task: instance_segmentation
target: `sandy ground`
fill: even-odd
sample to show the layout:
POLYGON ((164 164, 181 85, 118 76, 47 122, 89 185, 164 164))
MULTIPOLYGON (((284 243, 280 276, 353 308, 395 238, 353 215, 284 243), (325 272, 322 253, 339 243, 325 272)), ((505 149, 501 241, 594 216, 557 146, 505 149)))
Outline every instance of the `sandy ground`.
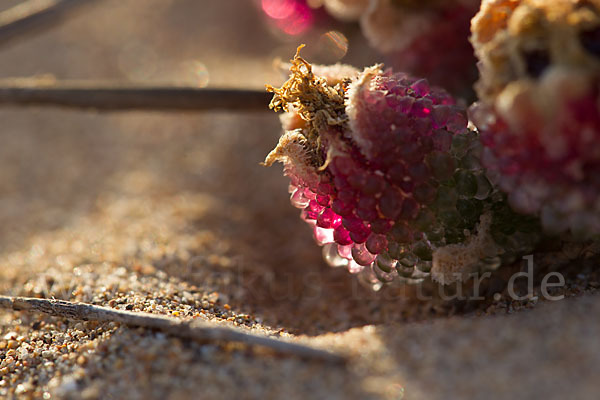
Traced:
MULTIPOLYGON (((115 399, 184 398, 471 399, 594 399, 600 387, 595 375, 600 366, 597 277, 572 276, 569 281, 569 297, 559 302, 509 303, 502 298, 464 307, 440 302, 417 302, 388 289, 373 294, 345 271, 326 268, 307 228, 287 201, 286 182, 279 168, 266 169, 259 165, 280 134, 275 114, 189 113, 143 113, 103 114, 47 109, 2 109, 0 115, 0 293, 51 297, 190 318, 200 318, 334 350, 349 356, 348 366, 324 365, 223 343, 189 343, 154 332, 130 329, 112 324, 79 323, 27 314, 0 311, 0 397, 115 399)), ((50 73, 61 79, 109 79, 254 87, 282 81, 272 66, 273 57, 289 57, 298 43, 279 39, 263 23, 252 1, 144 0, 106 0, 86 13, 43 35, 0 49, 0 78, 50 73)), ((366 66, 375 60, 351 27, 348 62, 366 66)), ((0 7, 5 8, 17 1, 5 1, 0 7)), ((315 36, 302 40, 317 43, 315 36)))

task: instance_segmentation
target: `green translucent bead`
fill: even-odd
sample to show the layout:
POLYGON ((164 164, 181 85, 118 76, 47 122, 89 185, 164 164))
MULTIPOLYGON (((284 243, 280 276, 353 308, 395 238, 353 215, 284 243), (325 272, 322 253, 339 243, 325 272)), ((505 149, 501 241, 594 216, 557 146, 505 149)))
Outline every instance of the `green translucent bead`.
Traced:
POLYGON ((396 223, 392 228, 388 234, 388 238, 390 242, 406 243, 410 243, 412 241, 413 237, 411 229, 406 224, 402 223, 396 223))
POLYGON ((465 198, 470 198, 474 197, 477 192, 478 186, 476 177, 470 172, 463 170, 458 170, 454 175, 454 179, 456 183, 456 188, 460 197, 465 198))
POLYGON ((402 258, 406 250, 406 248, 400 244, 396 242, 389 242, 388 245, 388 255, 392 258, 397 260, 402 258))
POLYGON ((444 226, 457 228, 463 226, 463 220, 460 213, 455 209, 446 210, 442 211, 437 215, 440 219, 444 226))
POLYGON ((437 227, 436 229, 429 230, 424 232, 428 240, 432 243, 437 244, 435 245, 441 244, 443 239, 444 239, 445 234, 445 230, 441 227, 437 227))
POLYGON ((420 259, 426 261, 431 261, 433 253, 431 247, 426 242, 422 241, 417 242, 411 246, 413 254, 417 256, 420 259))
POLYGON ((395 263, 393 258, 388 254, 383 253, 383 254, 378 255, 377 259, 376 260, 376 266, 383 271, 389 273, 391 272, 395 263))
POLYGON ((413 224, 418 231, 424 232, 430 230, 435 225, 437 221, 434 213, 430 210, 426 208, 422 208, 419 212, 419 214, 415 220, 413 224))
POLYGON ((421 204, 425 204, 426 205, 430 203, 435 200, 437 193, 437 188, 430 184, 426 183, 418 186, 414 189, 413 194, 414 198, 421 204))
POLYGON ((433 175, 438 181, 442 182, 451 179, 454 173, 456 166, 454 158, 450 155, 445 153, 439 152, 433 152, 426 156, 426 162, 430 169, 433 175))
POLYGON ((388 276, 389 272, 386 272, 382 271, 378 268, 373 268, 373 272, 378 281, 385 284, 394 281, 394 277, 389 275, 388 276))
POLYGON ((477 190, 474 196, 475 199, 482 200, 487 199, 493 190, 494 189, 484 173, 475 175, 477 183, 477 190))
POLYGON ((405 278, 412 278, 412 277, 414 273, 414 264, 411 266, 405 266, 398 264, 396 268, 396 270, 399 276, 405 278))
POLYGON ((419 261, 416 266, 417 269, 422 272, 428 273, 431 271, 432 265, 432 261, 419 261))
POLYGON ((462 158, 459 164, 460 168, 471 171, 476 171, 481 170, 480 156, 475 153, 474 151, 470 151, 462 158))
POLYGON ((475 200, 459 199, 456 204, 456 208, 459 213, 463 219, 467 227, 470 229, 478 222, 483 211, 483 206, 482 202, 475 200))
POLYGON ((455 209, 456 203, 458 196, 454 188, 444 186, 440 186, 438 190, 437 198, 433 206, 438 210, 442 210, 455 209))
POLYGON ((454 136, 452 140, 451 149, 451 153, 457 157, 462 158, 467 152, 472 141, 471 136, 465 133, 463 134, 459 134, 454 136))
POLYGON ((398 259, 398 262, 397 266, 402 267, 408 267, 412 268, 418 261, 418 257, 411 252, 406 252, 398 259))

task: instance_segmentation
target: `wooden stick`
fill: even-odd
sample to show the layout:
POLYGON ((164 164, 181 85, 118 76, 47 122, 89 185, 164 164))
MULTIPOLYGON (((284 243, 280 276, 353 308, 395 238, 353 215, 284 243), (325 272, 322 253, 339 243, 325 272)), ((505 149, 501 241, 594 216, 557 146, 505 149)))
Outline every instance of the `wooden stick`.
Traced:
POLYGON ((248 333, 238 329, 215 326, 203 321, 187 321, 165 316, 146 313, 125 311, 82 303, 78 303, 59 300, 30 298, 7 296, 0 296, 0 309, 35 312, 75 320, 120 323, 132 327, 139 327, 157 330, 176 337, 198 341, 215 341, 236 342, 248 345, 265 347, 282 354, 292 355, 303 359, 316 360, 334 363, 344 363, 345 359, 341 355, 290 342, 248 333))
POLYGON ((0 13, 0 46, 16 39, 20 39, 52 27, 60 23, 74 12, 81 8, 82 6, 91 4, 97 0, 28 0, 0 13))
POLYGON ((90 109, 102 111, 150 110, 167 111, 194 111, 223 109, 221 110, 251 111, 256 110, 269 111, 268 106, 272 95, 262 90, 202 88, 170 86, 155 86, 112 82, 60 81, 44 78, 18 78, 0 80, 0 105, 11 106, 42 106, 65 107, 79 109, 90 109))

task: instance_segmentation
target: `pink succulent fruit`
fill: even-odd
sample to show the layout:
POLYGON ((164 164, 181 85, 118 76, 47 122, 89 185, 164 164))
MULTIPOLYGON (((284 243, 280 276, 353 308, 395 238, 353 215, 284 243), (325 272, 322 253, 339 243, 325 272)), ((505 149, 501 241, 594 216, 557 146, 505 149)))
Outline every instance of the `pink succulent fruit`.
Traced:
POLYGON ((279 89, 268 87, 275 95, 270 107, 296 113, 305 123, 301 128, 287 131, 265 161, 266 166, 278 161, 283 162, 285 174, 290 178, 291 203, 302 210, 301 216, 312 228, 316 241, 323 246, 325 259, 332 265, 346 267, 352 272, 363 272, 374 282, 392 280, 396 275, 409 282, 418 281, 430 275, 437 281, 447 283, 463 279, 465 274, 482 267, 498 267, 502 257, 509 257, 531 246, 538 236, 524 232, 532 231, 531 220, 522 221, 506 207, 502 196, 495 192, 478 162, 481 148, 477 135, 468 129, 464 109, 445 91, 429 85, 427 81, 374 66, 353 77, 341 79, 334 85, 313 73, 312 66, 297 55, 292 62, 290 79, 279 89))

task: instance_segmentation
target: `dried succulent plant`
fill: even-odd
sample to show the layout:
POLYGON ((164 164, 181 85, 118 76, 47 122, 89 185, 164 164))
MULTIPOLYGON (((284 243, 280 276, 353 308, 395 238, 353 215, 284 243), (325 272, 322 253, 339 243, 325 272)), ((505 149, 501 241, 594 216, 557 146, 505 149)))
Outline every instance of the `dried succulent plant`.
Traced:
POLYGON ((465 109, 443 89, 430 86, 426 80, 382 69, 380 64, 360 72, 338 66, 333 68, 313 67, 297 54, 292 61, 290 79, 279 89, 268 87, 275 94, 270 108, 287 111, 285 131, 276 148, 265 159, 266 166, 280 160, 284 165, 284 172, 290 179, 291 203, 302 210, 301 216, 313 229, 315 239, 323 248, 325 258, 332 266, 344 266, 354 273, 360 272, 373 284, 395 280, 417 283, 427 277, 444 284, 462 280, 473 271, 493 269, 532 249, 540 236, 537 220, 514 213, 508 206, 504 196, 491 185, 479 161, 482 147, 477 132, 468 129, 465 109), (335 76, 335 70, 349 72, 350 76, 335 76), (314 71, 322 71, 327 77, 320 76, 314 71))

